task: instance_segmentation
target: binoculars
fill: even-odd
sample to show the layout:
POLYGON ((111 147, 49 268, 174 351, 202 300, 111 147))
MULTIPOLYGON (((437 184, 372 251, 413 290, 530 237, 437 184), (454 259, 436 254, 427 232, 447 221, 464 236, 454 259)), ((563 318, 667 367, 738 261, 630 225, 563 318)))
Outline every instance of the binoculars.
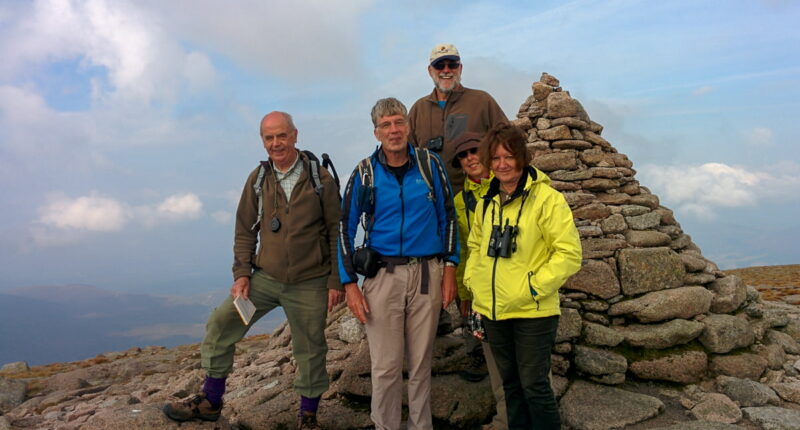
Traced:
POLYGON ((518 226, 510 226, 507 221, 505 226, 501 229, 501 225, 493 225, 487 251, 487 255, 490 257, 494 257, 509 258, 516 250, 516 237, 518 234, 519 230, 518 226))

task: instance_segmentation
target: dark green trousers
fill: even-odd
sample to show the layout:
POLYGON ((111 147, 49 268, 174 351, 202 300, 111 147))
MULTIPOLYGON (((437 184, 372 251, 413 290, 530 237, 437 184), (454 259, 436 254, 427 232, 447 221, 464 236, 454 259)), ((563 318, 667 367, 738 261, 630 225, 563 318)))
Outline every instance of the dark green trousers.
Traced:
POLYGON ((329 383, 326 367, 327 346, 324 333, 326 322, 328 293, 327 288, 327 276, 292 284, 282 283, 270 277, 260 270, 251 275, 249 295, 257 310, 249 326, 243 324, 233 304, 230 296, 218 307, 213 311, 207 322, 206 335, 201 346, 201 365, 209 377, 224 378, 232 371, 235 348, 235 344, 243 338, 251 326, 263 316, 278 306, 283 307, 291 329, 293 353, 297 366, 295 389, 300 395, 311 398, 318 397, 328 389, 329 383))

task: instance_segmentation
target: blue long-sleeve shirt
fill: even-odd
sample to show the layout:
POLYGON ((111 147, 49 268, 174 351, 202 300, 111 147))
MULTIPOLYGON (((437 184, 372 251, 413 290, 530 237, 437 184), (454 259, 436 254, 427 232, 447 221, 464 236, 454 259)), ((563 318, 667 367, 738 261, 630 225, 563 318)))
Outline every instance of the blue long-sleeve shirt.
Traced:
MULTIPOLYGON (((422 257, 437 255, 458 265, 460 246, 457 236, 457 219, 454 207, 451 187, 441 160, 436 153, 431 153, 433 200, 428 197, 429 190, 417 162, 415 148, 408 144, 410 166, 400 182, 395 175, 386 165, 385 157, 380 147, 369 157, 373 167, 374 197, 374 220, 369 235, 368 246, 384 256, 399 256, 422 257)), ((358 201, 359 189, 363 186, 357 167, 350 176, 344 192, 340 225, 338 257, 340 279, 342 283, 357 282, 357 275, 352 265, 352 254, 354 250, 354 241, 362 211, 358 201)))

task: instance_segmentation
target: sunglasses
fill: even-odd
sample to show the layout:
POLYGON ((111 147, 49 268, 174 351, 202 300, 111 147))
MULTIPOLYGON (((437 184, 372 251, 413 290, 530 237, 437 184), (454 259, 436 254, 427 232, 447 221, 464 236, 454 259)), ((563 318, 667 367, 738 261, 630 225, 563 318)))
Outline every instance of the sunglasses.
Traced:
POLYGON ((459 68, 461 64, 458 62, 451 62, 442 61, 435 63, 431 66, 437 70, 444 70, 445 67, 449 67, 451 71, 452 70, 455 70, 459 68))
POLYGON ((470 148, 470 149, 463 151, 462 151, 457 154, 458 159, 462 159, 466 158, 469 154, 477 154, 478 148, 470 148))

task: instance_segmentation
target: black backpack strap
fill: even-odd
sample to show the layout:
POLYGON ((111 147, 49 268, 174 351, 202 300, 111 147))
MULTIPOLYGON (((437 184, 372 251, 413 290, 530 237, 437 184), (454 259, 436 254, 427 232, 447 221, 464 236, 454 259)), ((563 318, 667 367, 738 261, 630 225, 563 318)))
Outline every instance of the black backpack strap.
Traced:
POLYGON ((251 228, 251 231, 256 229, 256 228, 260 223, 263 217, 263 198, 262 185, 263 185, 268 166, 269 166, 268 162, 262 162, 260 165, 256 180, 253 185, 254 191, 257 201, 257 218, 255 222, 251 228))
POLYGON ((320 165, 319 159, 312 152, 307 150, 301 151, 308 157, 310 169, 309 175, 311 182, 312 187, 320 198, 322 197, 322 193, 324 189, 323 185, 321 182, 319 171, 320 165))
POLYGON ((433 182, 432 180, 433 176, 430 152, 424 148, 415 148, 417 161, 424 181, 425 181, 429 191, 428 194, 428 199, 435 202, 435 197, 433 187, 433 182))
POLYGON ((334 166, 330 157, 327 153, 322 153, 322 166, 328 170, 332 175, 337 188, 340 189, 340 182, 338 174, 334 166))
MULTIPOLYGON (((361 187, 367 190, 366 192, 370 193, 370 206, 374 209, 374 202, 375 198, 374 187, 374 174, 373 167, 370 156, 360 161, 357 166, 358 172, 361 182, 361 187)), ((371 211, 364 211, 362 207, 361 218, 361 224, 364 231, 364 244, 368 244, 369 233, 374 223, 374 213, 371 211)))

